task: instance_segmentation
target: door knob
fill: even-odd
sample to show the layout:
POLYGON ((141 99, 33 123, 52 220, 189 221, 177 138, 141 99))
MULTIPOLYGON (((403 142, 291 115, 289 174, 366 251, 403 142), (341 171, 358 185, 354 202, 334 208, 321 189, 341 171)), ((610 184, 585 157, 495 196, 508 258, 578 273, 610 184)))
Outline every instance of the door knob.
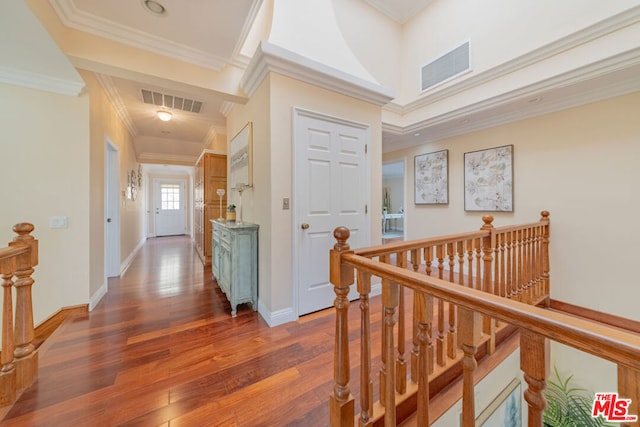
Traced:
POLYGON ((301 226, 302 229, 305 230, 309 228, 309 224, 307 223, 303 223, 301 226))

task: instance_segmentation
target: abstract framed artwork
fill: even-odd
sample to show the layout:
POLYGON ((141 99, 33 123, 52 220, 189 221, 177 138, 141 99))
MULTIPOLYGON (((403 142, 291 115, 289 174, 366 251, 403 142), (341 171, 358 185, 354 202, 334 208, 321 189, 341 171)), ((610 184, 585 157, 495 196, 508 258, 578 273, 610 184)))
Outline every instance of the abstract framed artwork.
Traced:
POLYGON ((510 383, 480 414, 475 421, 475 427, 505 426, 514 427, 521 427, 522 423, 521 398, 522 394, 521 389, 521 381, 515 377, 510 383))
POLYGON ((252 164, 253 160, 252 139, 252 122, 248 122, 244 127, 237 135, 233 137, 230 143, 229 156, 229 178, 230 188, 235 189, 250 187, 253 185, 253 181, 252 164))
POLYGON ((477 151, 464 153, 464 197, 465 211, 494 211, 513 212, 513 145, 499 147, 477 151))
POLYGON ((448 187, 448 150, 441 150, 441 151, 414 156, 414 198, 415 204, 448 204, 449 200, 448 187))

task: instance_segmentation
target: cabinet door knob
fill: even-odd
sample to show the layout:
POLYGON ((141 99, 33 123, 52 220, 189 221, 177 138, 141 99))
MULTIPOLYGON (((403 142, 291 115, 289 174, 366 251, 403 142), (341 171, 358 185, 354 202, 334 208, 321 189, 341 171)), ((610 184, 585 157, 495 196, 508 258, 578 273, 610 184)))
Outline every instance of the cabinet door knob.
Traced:
POLYGON ((303 223, 301 226, 302 229, 305 230, 309 228, 310 227, 308 223, 303 223))

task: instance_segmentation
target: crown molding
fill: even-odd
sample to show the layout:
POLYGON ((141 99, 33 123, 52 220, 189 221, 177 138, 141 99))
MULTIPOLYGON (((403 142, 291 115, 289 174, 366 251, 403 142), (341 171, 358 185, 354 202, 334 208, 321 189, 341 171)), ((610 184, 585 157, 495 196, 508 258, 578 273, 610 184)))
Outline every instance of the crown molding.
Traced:
POLYGON ((132 137, 138 136, 138 131, 128 112, 128 111, 117 90, 110 76, 105 75, 98 73, 94 73, 100 85, 104 91, 109 101, 115 110, 117 114, 129 131, 132 137))
MULTIPOLYGON (((383 122, 382 131, 399 136, 409 135, 415 132, 421 132, 420 144, 432 142, 459 135, 559 111, 640 91, 640 79, 635 78, 635 69, 640 68, 640 48, 635 49, 553 77, 449 112, 438 116, 419 121, 405 127, 383 122), (557 96, 540 103, 527 103, 533 97, 556 90, 571 90, 571 86, 579 84, 587 85, 594 79, 625 70, 632 70, 629 78, 613 80, 605 84, 588 86, 586 90, 572 90, 570 96, 557 96), (485 119, 462 120, 470 115, 484 112, 490 112, 485 119), (519 108, 504 108, 510 105, 519 105, 519 108), (491 113, 491 109, 499 109, 499 113, 491 113)), ((415 141, 404 141, 385 148, 384 152, 394 151, 416 145, 415 141)))
POLYGON ((0 65, 0 82, 46 91, 69 96, 79 96, 83 91, 85 87, 84 82, 80 82, 57 78, 47 75, 0 65))
POLYGON ((326 65, 265 41, 262 41, 253 57, 240 82, 241 88, 251 97, 267 75, 273 72, 305 82, 319 87, 337 92, 364 101, 377 105, 387 104, 394 97, 390 90, 379 85, 326 65))
POLYGON ((82 11, 77 8, 72 0, 50 0, 50 4, 64 25, 71 28, 107 39, 148 51, 174 59, 217 71, 221 70, 227 63, 225 58, 166 39, 149 34, 82 11))
POLYGON ((470 90, 488 82, 505 76, 567 51, 634 24, 640 22, 640 5, 618 14, 610 17, 574 33, 485 71, 471 75, 465 79, 445 87, 425 91, 420 98, 405 105, 401 105, 393 102, 386 105, 383 109, 399 114, 406 114, 420 109, 439 101, 465 91, 470 90))
POLYGON ((235 103, 228 101, 223 101, 219 111, 222 114, 226 117, 230 114, 232 110, 235 105, 235 103))

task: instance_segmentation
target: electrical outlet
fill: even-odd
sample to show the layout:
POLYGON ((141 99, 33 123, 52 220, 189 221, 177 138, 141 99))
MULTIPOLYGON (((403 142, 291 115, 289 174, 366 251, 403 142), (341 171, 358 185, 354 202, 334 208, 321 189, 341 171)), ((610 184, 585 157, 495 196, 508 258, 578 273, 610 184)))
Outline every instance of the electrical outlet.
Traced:
POLYGON ((282 209, 285 210, 289 210, 290 207, 289 198, 283 198, 282 209))

